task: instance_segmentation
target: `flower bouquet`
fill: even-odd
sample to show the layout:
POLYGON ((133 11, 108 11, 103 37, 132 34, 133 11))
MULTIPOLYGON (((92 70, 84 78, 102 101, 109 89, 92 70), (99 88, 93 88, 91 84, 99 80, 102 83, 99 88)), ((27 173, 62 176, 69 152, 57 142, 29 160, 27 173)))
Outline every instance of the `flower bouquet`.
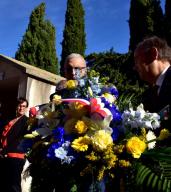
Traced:
POLYGON ((160 144, 162 140, 167 138, 170 134, 167 130, 161 127, 160 122, 160 116, 155 113, 151 113, 144 111, 142 104, 138 106, 136 110, 131 107, 121 113, 117 105, 118 92, 115 86, 100 82, 94 71, 89 78, 85 79, 70 80, 65 82, 65 90, 63 94, 59 95, 53 95, 52 101, 46 105, 40 106, 36 113, 31 115, 30 126, 33 130, 31 134, 24 135, 26 139, 32 141, 32 145, 28 151, 27 156, 31 163, 30 172, 33 177, 32 191, 53 191, 54 187, 58 191, 112 191, 114 187, 118 191, 123 191, 126 186, 126 191, 130 191, 135 186, 148 187, 154 188, 156 191, 161 189, 168 190, 171 183, 170 174, 167 175, 171 162, 170 158, 171 152, 171 148, 161 148, 160 144), (115 180, 119 181, 119 188, 116 184, 115 180), (34 190, 34 181, 37 186, 34 190), (161 183, 157 188, 157 182, 161 183))
POLYGON ((127 138, 126 146, 127 152, 132 155, 133 159, 130 158, 131 168, 127 174, 128 187, 128 191, 132 191, 129 189, 144 191, 148 190, 157 191, 170 191, 171 180, 170 179, 171 173, 170 175, 171 157, 171 148, 165 145, 163 145, 163 141, 167 140, 171 135, 168 130, 163 127, 161 123, 165 118, 160 116, 156 113, 152 113, 146 112, 143 108, 142 104, 137 107, 137 109, 133 111, 133 106, 123 112, 122 117, 122 124, 126 138, 127 138))
POLYGON ((37 123, 32 125, 33 133, 25 135, 26 140, 31 139, 33 144, 28 153, 27 156, 31 163, 30 169, 33 176, 37 172, 41 172, 40 177, 45 177, 51 178, 47 185, 51 182, 50 187, 60 189, 60 191, 68 191, 72 190, 79 191, 105 191, 105 177, 114 173, 110 172, 116 166, 117 156, 114 152, 114 141, 117 140, 118 134, 117 126, 120 125, 121 115, 115 103, 118 96, 118 92, 115 86, 111 85, 103 86, 93 77, 87 80, 84 89, 80 90, 83 83, 80 79, 79 81, 71 80, 67 81, 66 87, 74 98, 65 95, 63 99, 60 95, 54 95, 52 101, 48 104, 40 107, 35 114, 31 114, 31 118, 36 119, 37 123), (41 169, 37 169, 41 164, 41 169), (79 97, 85 97, 83 99, 79 97))

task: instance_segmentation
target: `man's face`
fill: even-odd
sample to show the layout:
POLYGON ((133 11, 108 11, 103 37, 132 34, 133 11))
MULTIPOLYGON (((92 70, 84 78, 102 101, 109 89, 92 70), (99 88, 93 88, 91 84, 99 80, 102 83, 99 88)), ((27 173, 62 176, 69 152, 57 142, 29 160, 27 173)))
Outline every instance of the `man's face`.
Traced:
POLYGON ((27 103, 24 101, 25 102, 21 103, 17 106, 17 115, 20 116, 24 115, 26 113, 27 109, 27 103))
POLYGON ((139 75, 142 80, 148 81, 148 66, 145 60, 145 53, 144 55, 143 51, 137 50, 139 51, 135 51, 134 58, 135 63, 134 67, 136 71, 137 71, 139 75))
POLYGON ((68 80, 75 79, 76 79, 76 74, 78 70, 80 74, 79 77, 81 78, 85 76, 86 76, 86 66, 85 61, 81 58, 71 58, 71 60, 70 58, 66 64, 65 62, 64 68, 65 76, 68 80))

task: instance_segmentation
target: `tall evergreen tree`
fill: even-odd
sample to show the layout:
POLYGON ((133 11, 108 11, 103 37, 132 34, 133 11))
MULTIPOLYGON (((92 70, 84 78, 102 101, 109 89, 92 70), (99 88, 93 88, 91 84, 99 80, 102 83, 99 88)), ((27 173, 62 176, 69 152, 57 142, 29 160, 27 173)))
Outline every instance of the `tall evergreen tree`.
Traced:
POLYGON ((164 16, 161 6, 161 1, 159 0, 151 0, 150 9, 151 7, 151 17, 153 20, 153 26, 154 28, 153 35, 155 35, 159 37, 164 37, 164 28, 162 27, 164 22, 164 16))
POLYGON ((63 33, 62 49, 61 60, 61 66, 60 71, 62 76, 64 74, 63 71, 63 70, 65 58, 71 53, 78 53, 84 56, 84 54, 86 47, 86 42, 85 37, 86 37, 85 33, 84 16, 84 10, 82 5, 81 0, 68 0, 67 3, 67 8, 65 16, 65 27, 63 33))
POLYGON ((162 36, 163 36, 163 34, 161 26, 163 25, 163 13, 160 4, 160 0, 131 0, 130 13, 129 23, 130 31, 130 39, 129 50, 134 51, 135 48, 138 43, 145 37, 153 35, 162 36))
POLYGON ((55 34, 55 28, 51 23, 49 20, 45 20, 44 18, 45 14, 45 3, 41 3, 40 5, 33 10, 30 17, 30 21, 28 27, 19 47, 17 52, 16 53, 15 58, 19 60, 38 67, 54 73, 58 73, 58 61, 56 53, 55 42, 56 39, 55 34))
POLYGON ((171 45, 171 0, 166 0, 165 3, 165 37, 170 47, 171 45))

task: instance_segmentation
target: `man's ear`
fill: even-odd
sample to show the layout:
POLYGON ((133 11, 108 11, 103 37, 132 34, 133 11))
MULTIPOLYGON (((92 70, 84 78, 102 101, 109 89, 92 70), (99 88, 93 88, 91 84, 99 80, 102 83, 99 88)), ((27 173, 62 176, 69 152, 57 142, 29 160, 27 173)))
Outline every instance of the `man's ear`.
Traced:
POLYGON ((146 60, 147 64, 150 64, 151 63, 158 58, 158 51, 156 47, 152 47, 147 53, 146 56, 146 60))

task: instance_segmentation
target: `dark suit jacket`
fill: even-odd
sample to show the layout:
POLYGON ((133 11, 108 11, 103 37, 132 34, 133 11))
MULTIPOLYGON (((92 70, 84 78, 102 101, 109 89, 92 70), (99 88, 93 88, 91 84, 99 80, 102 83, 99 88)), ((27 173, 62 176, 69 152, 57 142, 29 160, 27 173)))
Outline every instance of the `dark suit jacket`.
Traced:
MULTIPOLYGON (((19 143, 20 145, 21 140, 23 137, 27 132, 27 124, 28 116, 27 118, 24 114, 11 128, 7 135, 7 146, 4 148, 3 149, 2 154, 5 154, 9 152, 21 153, 23 152, 21 148, 19 148, 19 143)), ((1 140, 1 136, 0 134, 0 138, 1 140)))
POLYGON ((155 87, 152 87, 144 93, 143 98, 144 109, 149 111, 150 112, 157 112, 157 113, 161 111, 164 107, 171 104, 171 67, 169 67, 167 71, 161 87, 160 90, 159 95, 157 95, 157 91, 156 91, 155 87))

